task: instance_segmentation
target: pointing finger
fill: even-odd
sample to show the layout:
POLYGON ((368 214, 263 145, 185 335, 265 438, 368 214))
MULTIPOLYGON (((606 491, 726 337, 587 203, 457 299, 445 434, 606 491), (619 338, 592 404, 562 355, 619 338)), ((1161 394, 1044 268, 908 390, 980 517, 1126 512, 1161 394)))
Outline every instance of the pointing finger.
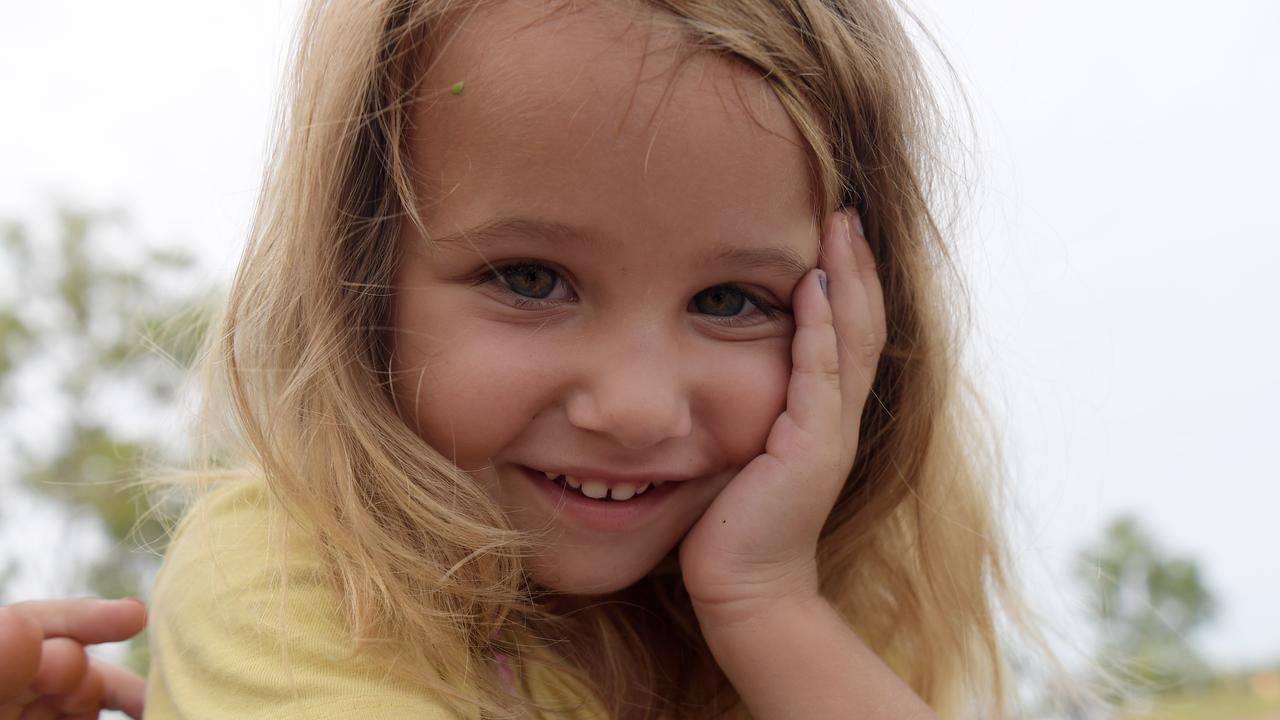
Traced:
POLYGON ((130 638, 142 631, 146 621, 146 610, 141 601, 131 598, 120 600, 103 600, 94 598, 31 601, 10 605, 10 609, 36 623, 45 637, 65 637, 87 644, 122 641, 130 638))

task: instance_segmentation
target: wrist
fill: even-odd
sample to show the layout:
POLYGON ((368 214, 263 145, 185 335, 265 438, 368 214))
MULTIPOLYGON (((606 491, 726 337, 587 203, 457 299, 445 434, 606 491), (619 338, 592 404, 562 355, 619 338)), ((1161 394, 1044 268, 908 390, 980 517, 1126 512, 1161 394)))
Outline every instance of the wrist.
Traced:
POLYGON ((774 625, 785 625, 799 618, 810 617, 815 613, 833 611, 830 602, 819 592, 816 582, 811 585, 807 583, 734 599, 716 602, 694 601, 693 606, 703 633, 709 640, 720 635, 739 632, 744 629, 758 629, 774 625))
POLYGON ((736 613, 699 615, 704 637, 723 672, 737 690, 752 717, 767 720, 778 718, 926 718, 937 719, 927 705, 865 644, 833 604, 818 593, 807 595, 796 594, 751 606, 739 606, 736 613))

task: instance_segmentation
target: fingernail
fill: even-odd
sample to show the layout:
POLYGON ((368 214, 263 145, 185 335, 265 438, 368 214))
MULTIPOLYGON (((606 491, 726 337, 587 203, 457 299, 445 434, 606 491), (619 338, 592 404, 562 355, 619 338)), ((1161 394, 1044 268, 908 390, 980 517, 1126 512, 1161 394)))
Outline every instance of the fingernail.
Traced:
POLYGON ((846 238, 851 244, 855 237, 861 238, 865 237, 863 226, 859 214, 854 210, 849 210, 845 215, 846 238))
POLYGON ((827 283, 827 276, 825 272, 821 270, 818 270, 818 282, 825 298, 828 296, 827 283))

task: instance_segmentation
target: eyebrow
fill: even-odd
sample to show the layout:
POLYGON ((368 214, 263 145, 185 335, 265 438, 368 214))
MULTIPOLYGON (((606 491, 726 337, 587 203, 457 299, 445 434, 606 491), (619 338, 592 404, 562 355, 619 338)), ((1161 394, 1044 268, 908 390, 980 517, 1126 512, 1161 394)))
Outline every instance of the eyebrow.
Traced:
POLYGON ((596 244, 594 236, 586 231, 574 226, 554 221, 520 217, 495 217, 471 228, 430 238, 433 243, 441 245, 482 245, 492 243, 505 237, 518 236, 540 240, 555 244, 571 243, 596 244))
MULTIPOLYGON (((436 236, 430 239, 434 244, 480 247, 514 235, 557 245, 568 244, 599 245, 598 236, 583 228, 556 221, 522 217, 496 217, 468 229, 436 236)), ((707 254, 706 262, 733 265, 743 269, 756 269, 773 271, 785 276, 801 276, 812 268, 795 250, 783 247, 740 247, 727 244, 714 249, 707 254)))
POLYGON ((712 261, 734 265, 744 269, 758 269, 775 271, 782 275, 800 277, 811 269, 797 252, 789 248, 774 247, 756 248, 744 248, 729 246, 712 256, 712 261))

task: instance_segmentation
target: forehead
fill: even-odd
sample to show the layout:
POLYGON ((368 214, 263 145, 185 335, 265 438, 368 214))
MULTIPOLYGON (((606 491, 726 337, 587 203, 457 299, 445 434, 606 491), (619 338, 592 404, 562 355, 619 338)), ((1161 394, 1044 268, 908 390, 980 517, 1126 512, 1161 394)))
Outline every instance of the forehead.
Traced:
POLYGON ((433 58, 419 86, 412 139, 413 164, 428 228, 449 233, 496 216, 538 216, 626 239, 734 242, 745 244, 811 243, 816 234, 808 155, 800 136, 774 92, 755 70, 741 62, 688 47, 671 17, 636 4, 603 2, 558 8, 544 2, 508 2, 480 6, 460 22, 433 58), (449 91, 461 81, 461 93, 449 91))

